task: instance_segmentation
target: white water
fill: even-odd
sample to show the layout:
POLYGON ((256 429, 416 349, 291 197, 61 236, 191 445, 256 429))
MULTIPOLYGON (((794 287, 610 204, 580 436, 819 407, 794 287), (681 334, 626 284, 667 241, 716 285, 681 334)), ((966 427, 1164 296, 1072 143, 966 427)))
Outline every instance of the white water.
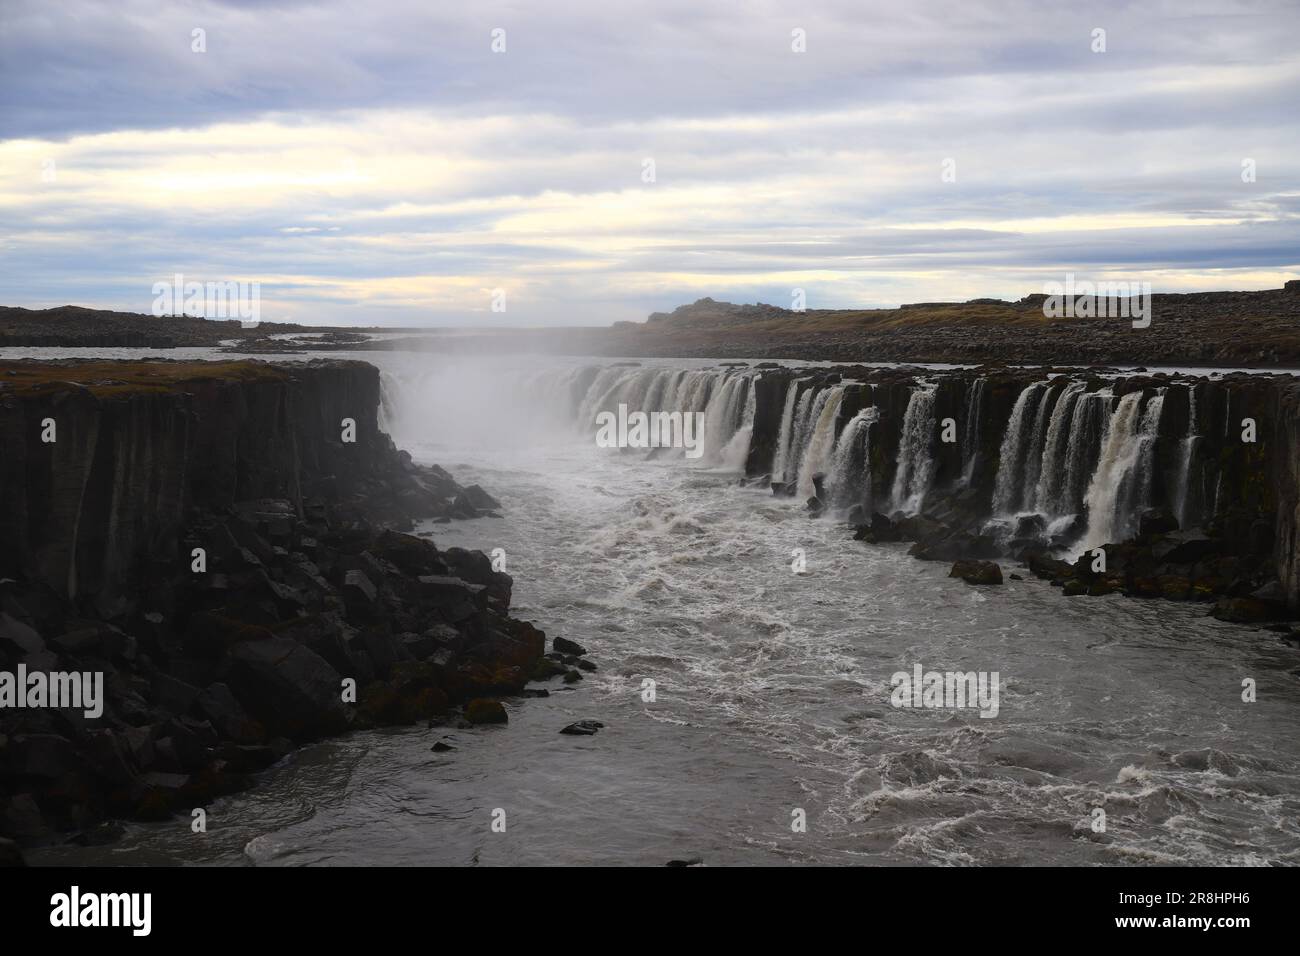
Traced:
POLYGON ((871 505, 871 489, 863 470, 863 463, 870 461, 870 434, 872 425, 879 421, 879 409, 872 405, 859 411, 845 426, 837 440, 826 485, 827 491, 833 505, 840 508, 847 508, 854 504, 861 504, 870 511, 871 505))
POLYGON ((968 486, 972 480, 974 471, 978 462, 978 450, 981 431, 984 402, 988 387, 987 378, 979 377, 969 390, 963 434, 963 465, 962 484, 968 486))
POLYGON ((797 378, 791 380, 787 387, 787 393, 775 453, 772 471, 772 481, 785 481, 785 471, 793 436, 797 394, 801 383, 806 380, 797 378))
POLYGON ((892 498, 893 508, 911 514, 921 511, 930 488, 935 466, 931 448, 935 427, 934 408, 937 389, 932 385, 918 385, 911 393, 903 421, 892 498))
POLYGON ((1087 550, 1131 536, 1137 518, 1148 499, 1152 474, 1152 459, 1163 401, 1163 391, 1147 400, 1145 411, 1141 411, 1143 392, 1132 392, 1122 397, 1111 416, 1098 465, 1085 497, 1089 512, 1088 528, 1079 550, 1087 550))
POLYGON ((1012 515, 1018 508, 1019 504, 1023 462, 1025 455, 1023 438, 1025 417, 1029 409, 1034 408, 1047 383, 1034 383, 1021 391, 1013 408, 1000 449, 999 464, 992 504, 992 510, 994 515, 1012 515))
POLYGON ((1065 491, 1069 476, 1067 465, 1069 461, 1068 449, 1072 436, 1076 442, 1083 440, 1081 433, 1071 433, 1080 397, 1087 387, 1085 382, 1070 382, 1057 398, 1042 446, 1039 462, 1037 483, 1033 493, 1033 509, 1051 520, 1073 512, 1070 502, 1065 499, 1065 491))
POLYGON ((844 385, 835 385, 822 392, 818 397, 820 411, 814 411, 815 422, 800 462, 797 494, 804 500, 815 493, 814 476, 825 473, 829 463, 830 455, 836 440, 835 426, 844 392, 844 385))
POLYGON ((1180 528, 1187 529, 1191 518, 1191 490, 1193 470, 1201 437, 1198 432, 1198 414, 1195 388, 1189 388, 1189 422, 1187 432, 1180 445, 1180 466, 1175 488, 1174 512, 1180 528))

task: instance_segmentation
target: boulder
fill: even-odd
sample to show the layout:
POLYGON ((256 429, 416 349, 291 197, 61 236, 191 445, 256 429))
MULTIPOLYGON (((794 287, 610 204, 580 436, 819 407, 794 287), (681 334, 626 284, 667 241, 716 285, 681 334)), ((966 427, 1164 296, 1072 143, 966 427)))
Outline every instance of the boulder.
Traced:
POLYGON ((561 636, 558 636, 553 639, 553 648, 557 653, 581 656, 585 656, 588 652, 584 647, 576 642, 561 636))
POLYGON ((1224 597, 1219 599, 1210 612, 1212 616, 1220 620, 1236 623, 1262 623, 1276 619, 1278 612, 1275 606, 1267 602, 1248 597, 1224 597))
POLYGON ((22 867, 26 865, 22 854, 17 844, 12 840, 5 838, 0 838, 0 867, 22 867))
POLYGON ((502 508, 501 503, 477 484, 472 484, 464 488, 462 493, 466 500, 475 508, 481 510, 497 510, 502 508))
POLYGON ((231 650, 230 688, 238 701, 272 733, 299 740, 340 732, 348 727, 350 714, 342 699, 342 684, 340 676, 325 660, 303 645, 285 637, 273 637, 266 640, 240 643, 231 650))
POLYGON ((227 685, 219 682, 208 686, 197 696, 197 709, 224 737, 241 745, 259 745, 266 737, 264 728, 244 711, 227 685))
POLYGON ((959 560, 953 564, 949 577, 959 578, 972 585, 1000 585, 1004 583, 1000 566, 996 563, 988 561, 968 560, 959 560))
POLYGON ((1223 551, 1222 546, 1218 541, 1204 538, 1196 538, 1183 541, 1161 554, 1157 553, 1157 557, 1166 564, 1193 564, 1206 558, 1218 555, 1223 551))
POLYGON ((465 708, 465 717, 472 724, 478 725, 485 724, 503 724, 508 722, 508 715, 503 705, 498 700, 479 698, 469 701, 465 708))
POLYGON ((342 591, 344 599, 349 611, 358 610, 368 611, 375 603, 378 597, 377 589, 365 572, 360 570, 350 570, 345 572, 342 591))
POLYGON ((1147 510, 1139 517, 1139 536, 1143 537, 1161 535, 1171 533, 1179 530, 1179 524, 1176 518, 1169 512, 1162 510, 1147 510))
POLYGON ((566 726, 560 730, 560 734, 588 736, 596 734, 599 730, 605 726, 602 722, 591 720, 581 720, 566 726))

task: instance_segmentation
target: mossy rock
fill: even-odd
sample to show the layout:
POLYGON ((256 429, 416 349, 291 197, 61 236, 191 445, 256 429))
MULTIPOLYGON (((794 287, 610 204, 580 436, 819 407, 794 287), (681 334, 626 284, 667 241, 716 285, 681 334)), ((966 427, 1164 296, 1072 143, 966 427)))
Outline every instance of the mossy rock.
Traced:
POLYGON ((465 708, 465 717, 472 724, 503 724, 508 722, 508 715, 503 705, 498 700, 479 698, 470 701, 465 708))
POLYGON ((539 659, 535 664, 532 672, 531 679, 537 681, 543 681, 566 673, 566 666, 556 661, 545 657, 539 659))

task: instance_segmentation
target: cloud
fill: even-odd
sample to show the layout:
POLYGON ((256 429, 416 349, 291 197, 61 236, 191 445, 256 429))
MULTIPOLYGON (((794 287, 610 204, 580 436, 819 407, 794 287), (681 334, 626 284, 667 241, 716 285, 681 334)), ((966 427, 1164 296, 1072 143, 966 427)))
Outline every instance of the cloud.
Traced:
POLYGON ((349 324, 563 324, 635 319, 698 295, 785 303, 796 286, 822 307, 1027 293, 1067 271, 1152 280, 1157 290, 1276 286, 1300 269, 1300 138, 1289 115, 1300 94, 1300 64, 1289 46, 1300 16, 1293 4, 1102 3, 1083 11, 1067 3, 750 4, 732 13, 690 3, 488 3, 435 11, 420 3, 63 3, 19 2, 0 10, 0 302, 38 306, 69 302, 147 311, 152 283, 177 271, 199 278, 260 280, 266 317, 349 324), (487 311, 495 288, 509 290, 509 312, 487 311), (491 30, 506 29, 506 53, 491 52, 491 30), (791 51, 793 29, 806 30, 807 53, 791 51), (1092 52, 1093 29, 1106 29, 1106 53, 1092 52), (191 52, 193 30, 205 30, 206 53, 191 52))

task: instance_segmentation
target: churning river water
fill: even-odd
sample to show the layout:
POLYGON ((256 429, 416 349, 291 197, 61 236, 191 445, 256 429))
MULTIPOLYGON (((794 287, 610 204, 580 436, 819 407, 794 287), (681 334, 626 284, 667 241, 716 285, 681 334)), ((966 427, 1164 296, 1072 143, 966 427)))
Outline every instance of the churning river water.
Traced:
MULTIPOLYGON (((584 645, 600 669, 572 688, 551 681, 549 698, 508 700, 508 727, 423 727, 354 734, 302 750, 261 776, 258 788, 209 806, 207 834, 192 834, 188 819, 134 825, 111 847, 58 847, 33 855, 35 862, 257 864, 652 864, 697 858, 707 864, 1296 864, 1300 857, 1300 653, 1267 632, 1212 620, 1203 605, 1109 597, 1071 598, 1028 574, 999 588, 976 588, 947 577, 948 565, 911 559, 905 544, 865 546, 841 519, 808 517, 800 501, 739 484, 737 472, 675 458, 602 449, 529 390, 538 370, 538 358, 476 360, 371 352, 346 354, 378 364, 385 373, 386 419, 398 445, 499 497, 504 517, 422 527, 440 545, 502 550, 515 583, 513 614, 584 645), (927 670, 999 673, 999 714, 891 707, 891 675, 920 663, 927 670), (594 737, 561 736, 559 729, 582 718, 605 723, 594 737), (1257 701, 1241 700, 1245 678, 1257 681, 1257 701), (796 548, 806 557, 806 573, 791 570, 796 548), (491 828, 496 810, 505 811, 505 833, 491 828), (1095 809, 1105 810, 1105 832, 1094 830, 1095 809), (432 753, 439 739, 456 749, 432 753)), ((707 362, 646 361, 699 368, 707 362)))

